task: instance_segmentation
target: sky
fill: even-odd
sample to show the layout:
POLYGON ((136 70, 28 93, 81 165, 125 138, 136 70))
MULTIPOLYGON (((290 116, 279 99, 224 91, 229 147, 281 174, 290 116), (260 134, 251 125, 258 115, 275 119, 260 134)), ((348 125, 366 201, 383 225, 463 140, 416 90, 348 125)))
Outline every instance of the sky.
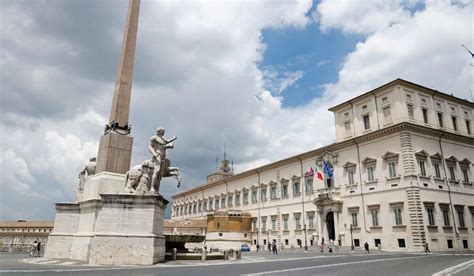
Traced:
MULTIPOLYGON (((402 78, 465 99, 472 100, 474 60, 461 44, 474 51, 473 6, 472 1, 418 1, 414 0, 330 1, 152 1, 142 0, 140 13, 130 118, 134 138, 132 165, 150 158, 147 148, 149 140, 158 126, 165 127, 168 138, 176 135, 175 148, 168 153, 173 164, 181 169, 184 181, 179 189, 171 178, 163 181, 160 192, 168 199, 174 194, 204 183, 208 174, 215 171, 216 157, 223 158, 224 145, 237 173, 334 142, 333 116, 328 108, 397 78, 402 78)), ((97 155, 98 142, 109 115, 128 2, 111 0, 62 1, 58 0, 0 0, 0 220, 54 220, 54 202, 71 202, 78 182, 78 174, 89 158, 97 155)))

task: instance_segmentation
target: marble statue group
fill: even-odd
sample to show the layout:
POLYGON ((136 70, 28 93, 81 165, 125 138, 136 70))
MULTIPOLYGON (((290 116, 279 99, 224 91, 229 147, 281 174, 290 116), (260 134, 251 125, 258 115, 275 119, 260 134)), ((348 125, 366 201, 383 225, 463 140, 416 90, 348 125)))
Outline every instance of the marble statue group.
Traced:
POLYGON ((160 183, 163 177, 170 177, 174 176, 178 182, 177 186, 179 187, 181 182, 181 176, 179 170, 179 168, 171 166, 171 162, 166 156, 166 149, 174 149, 173 141, 177 139, 177 137, 175 137, 168 139, 164 137, 165 129, 160 126, 156 131, 156 135, 151 137, 148 149, 152 155, 152 159, 143 161, 141 164, 133 166, 126 174, 125 182, 126 180, 125 191, 130 193, 145 192, 159 193, 160 183))
MULTIPOLYGON (((166 156, 166 149, 174 149, 173 141, 177 139, 177 137, 175 137, 168 139, 164 137, 165 131, 163 127, 157 128, 156 135, 151 137, 148 149, 152 155, 152 159, 143 161, 141 164, 133 166, 125 175, 125 191, 129 193, 144 192, 159 193, 160 183, 163 177, 175 177, 178 183, 177 186, 179 187, 182 179, 178 167, 172 167, 170 161, 166 156)), ((89 178, 96 173, 96 157, 91 157, 89 161, 80 172, 79 177, 79 182, 76 189, 76 194, 73 202, 77 203, 82 200, 83 193, 85 184, 89 178)))

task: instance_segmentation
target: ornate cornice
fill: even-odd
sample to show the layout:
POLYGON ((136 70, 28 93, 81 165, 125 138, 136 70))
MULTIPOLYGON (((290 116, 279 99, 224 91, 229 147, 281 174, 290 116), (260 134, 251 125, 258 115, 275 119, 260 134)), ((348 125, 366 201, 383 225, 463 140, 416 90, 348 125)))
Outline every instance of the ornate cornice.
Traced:
POLYGON ((172 196, 173 199, 179 197, 188 195, 194 193, 203 189, 207 189, 238 180, 242 179, 272 170, 276 168, 286 166, 294 163, 298 163, 302 160, 312 159, 312 158, 316 159, 326 154, 332 155, 337 152, 346 148, 354 147, 358 144, 366 143, 390 135, 397 134, 402 131, 407 131, 414 132, 436 138, 441 138, 446 141, 446 140, 458 142, 473 146, 474 146, 474 139, 468 136, 452 133, 442 130, 428 127, 407 122, 402 122, 397 124, 368 133, 360 136, 337 143, 335 143, 294 156, 284 159, 231 176, 224 180, 220 180, 212 183, 207 183, 181 193, 176 194, 172 196))
POLYGON ((347 101, 330 108, 328 110, 333 112, 350 103, 354 103, 367 96, 371 94, 379 93, 380 91, 384 91, 399 85, 409 89, 412 89, 418 91, 427 93, 437 97, 449 100, 469 107, 474 108, 474 103, 467 100, 464 100, 456 97, 424 86, 411 82, 398 78, 388 83, 371 90, 360 95, 347 101))

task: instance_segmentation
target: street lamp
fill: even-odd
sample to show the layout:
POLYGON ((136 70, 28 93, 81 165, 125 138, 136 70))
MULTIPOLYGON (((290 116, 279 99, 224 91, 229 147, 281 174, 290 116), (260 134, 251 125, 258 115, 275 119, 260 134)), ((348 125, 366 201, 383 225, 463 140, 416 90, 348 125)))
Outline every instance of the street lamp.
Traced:
POLYGON ((354 228, 352 224, 350 226, 351 245, 351 251, 354 251, 355 249, 353 237, 353 232, 354 228))
POLYGON ((305 249, 303 250, 307 251, 308 250, 307 241, 307 231, 306 224, 304 224, 304 229, 303 227, 305 238, 305 249))
POLYGON ((272 250, 270 239, 270 236, 271 230, 268 230, 267 233, 267 249, 269 246, 270 250, 272 250))

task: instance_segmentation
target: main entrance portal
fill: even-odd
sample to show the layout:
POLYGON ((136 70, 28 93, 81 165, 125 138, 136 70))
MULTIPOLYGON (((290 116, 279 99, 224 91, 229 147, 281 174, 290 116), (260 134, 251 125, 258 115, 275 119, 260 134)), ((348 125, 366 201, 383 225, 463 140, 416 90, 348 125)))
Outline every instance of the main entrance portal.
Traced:
POLYGON ((331 240, 335 241, 335 233, 334 218, 334 214, 331 210, 331 212, 328 212, 326 216, 326 222, 328 235, 328 239, 331 240))

